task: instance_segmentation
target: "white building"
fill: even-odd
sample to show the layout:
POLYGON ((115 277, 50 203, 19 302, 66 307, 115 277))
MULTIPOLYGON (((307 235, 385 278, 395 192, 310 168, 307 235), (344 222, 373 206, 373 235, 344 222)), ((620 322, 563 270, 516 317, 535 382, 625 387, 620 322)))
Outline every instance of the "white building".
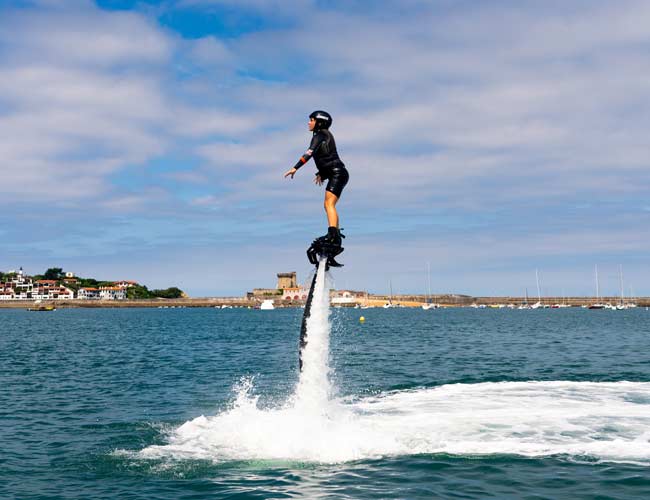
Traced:
POLYGON ((96 299, 100 299, 100 290, 97 288, 88 287, 86 288, 81 288, 78 290, 77 297, 79 299, 89 299, 87 300, 96 299))
POLYGON ((282 296, 282 300, 307 300, 308 290, 301 287, 287 287, 282 289, 283 293, 282 296))
POLYGON ((56 299, 65 300, 70 300, 74 298, 74 292, 73 290, 63 286, 60 286, 57 291, 56 289, 52 291, 51 290, 51 294, 53 292, 54 296, 52 298, 56 299))
POLYGON ((139 284, 135 281, 123 280, 117 282, 113 282, 116 287, 125 289, 133 287, 138 285, 139 284))
POLYGON ((357 304, 363 301, 367 293, 358 291, 344 290, 333 290, 330 292, 331 304, 336 305, 350 305, 357 304))
POLYGON ((116 287, 100 287, 99 295, 101 300, 122 300, 126 299, 126 289, 115 286, 116 287))
POLYGON ((37 280, 34 284, 31 296, 32 299, 37 300, 46 300, 52 298, 53 291, 58 288, 57 282, 54 280, 37 280))
POLYGON ((331 297, 331 304, 336 305, 351 304, 355 304, 358 302, 356 297, 351 294, 352 293, 346 292, 341 293, 331 297))
POLYGON ((74 298, 74 292, 66 287, 58 285, 55 280, 38 280, 33 288, 31 295, 31 299, 38 300, 68 300, 74 298))

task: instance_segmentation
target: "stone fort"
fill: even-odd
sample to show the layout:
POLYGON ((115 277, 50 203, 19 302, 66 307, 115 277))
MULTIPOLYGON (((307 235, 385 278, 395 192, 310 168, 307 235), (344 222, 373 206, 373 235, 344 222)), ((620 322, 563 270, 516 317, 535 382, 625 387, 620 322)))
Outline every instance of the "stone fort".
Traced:
POLYGON ((277 289, 297 288, 297 283, 296 272, 289 272, 287 273, 278 273, 277 276, 278 279, 277 284, 277 289))

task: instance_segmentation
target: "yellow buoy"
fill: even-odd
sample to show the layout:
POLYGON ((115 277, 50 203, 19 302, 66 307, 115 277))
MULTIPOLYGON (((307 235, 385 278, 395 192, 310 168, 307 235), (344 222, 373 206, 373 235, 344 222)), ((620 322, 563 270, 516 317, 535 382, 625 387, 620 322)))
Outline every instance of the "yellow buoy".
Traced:
POLYGON ((361 323, 365 322, 365 317, 363 316, 362 315, 359 319, 359 320, 361 323))

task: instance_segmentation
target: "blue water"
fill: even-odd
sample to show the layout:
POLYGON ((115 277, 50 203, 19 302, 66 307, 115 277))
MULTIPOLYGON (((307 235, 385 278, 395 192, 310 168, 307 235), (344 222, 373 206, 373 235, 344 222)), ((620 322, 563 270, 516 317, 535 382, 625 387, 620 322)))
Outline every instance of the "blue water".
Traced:
MULTIPOLYGON (((489 419, 484 428, 505 437, 502 452, 463 453, 483 444, 458 441, 454 435, 438 437, 452 452, 419 452, 420 434, 402 446, 412 446, 414 452, 384 453, 378 444, 366 458, 328 461, 271 457, 231 458, 246 451, 221 452, 221 444, 194 458, 180 457, 166 447, 180 426, 201 416, 219 416, 232 409, 242 377, 250 377, 259 408, 280 408, 293 392, 297 381, 297 346, 302 310, 131 309, 61 310, 50 313, 0 309, 0 498, 47 499, 358 498, 533 498, 650 498, 650 424, 643 411, 650 417, 650 312, 643 309, 623 311, 553 310, 524 311, 455 309, 428 311, 404 309, 334 310, 332 320, 331 363, 335 396, 360 412, 361 406, 411 400, 400 417, 429 429, 465 428, 463 422, 429 422, 417 422, 419 403, 431 405, 431 397, 451 391, 459 404, 449 410, 479 427, 471 437, 482 436, 481 418, 489 419), (547 384, 526 384, 520 408, 539 403, 541 410, 566 394, 574 398, 566 412, 595 411, 591 398, 618 406, 585 432, 579 417, 569 426, 556 416, 540 416, 541 436, 532 427, 499 429, 499 419, 510 418, 499 411, 520 395, 509 392, 514 385, 485 383, 536 381, 596 382, 583 391, 581 384, 564 386, 557 393, 547 384), (573 452, 578 442, 599 443, 611 444, 612 452, 573 452), (535 451, 539 445, 560 446, 557 454, 535 451), (160 456, 146 457, 141 450, 162 449, 160 456), (533 447, 533 454, 521 454, 520 443, 533 447), (462 408, 466 400, 477 408, 462 408), (495 406, 482 406, 491 397, 495 406)), ((382 430, 400 410, 393 408, 370 415, 382 430)), ((199 443, 212 438, 209 433, 197 437, 199 443)), ((502 446, 498 438, 490 446, 502 446)))

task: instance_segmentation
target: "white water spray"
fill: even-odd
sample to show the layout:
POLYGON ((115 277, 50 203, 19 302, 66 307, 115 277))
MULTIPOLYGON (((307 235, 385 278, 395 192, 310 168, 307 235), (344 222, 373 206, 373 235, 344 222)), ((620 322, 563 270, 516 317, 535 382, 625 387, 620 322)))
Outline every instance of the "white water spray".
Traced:
POLYGON ((310 315, 307 321, 307 343, 301 354, 303 365, 299 380, 293 400, 294 407, 306 413, 314 415, 326 413, 331 394, 329 362, 329 348, 330 326, 329 319, 330 305, 328 279, 323 259, 318 267, 311 308, 310 315))
POLYGON ((531 457, 557 455, 650 465, 650 382, 621 382, 603 383, 558 381, 461 384, 386 393, 351 401, 332 399, 329 377, 329 294, 324 266, 319 266, 310 317, 307 324, 307 344, 303 352, 303 369, 295 392, 283 407, 260 410, 256 397, 251 396, 252 381, 246 378, 235 390, 237 397, 232 408, 214 416, 201 416, 185 423, 170 434, 168 445, 148 447, 137 454, 144 458, 205 459, 219 462, 235 460, 285 460, 333 463, 402 455, 446 453, 464 455, 514 454, 531 457))

